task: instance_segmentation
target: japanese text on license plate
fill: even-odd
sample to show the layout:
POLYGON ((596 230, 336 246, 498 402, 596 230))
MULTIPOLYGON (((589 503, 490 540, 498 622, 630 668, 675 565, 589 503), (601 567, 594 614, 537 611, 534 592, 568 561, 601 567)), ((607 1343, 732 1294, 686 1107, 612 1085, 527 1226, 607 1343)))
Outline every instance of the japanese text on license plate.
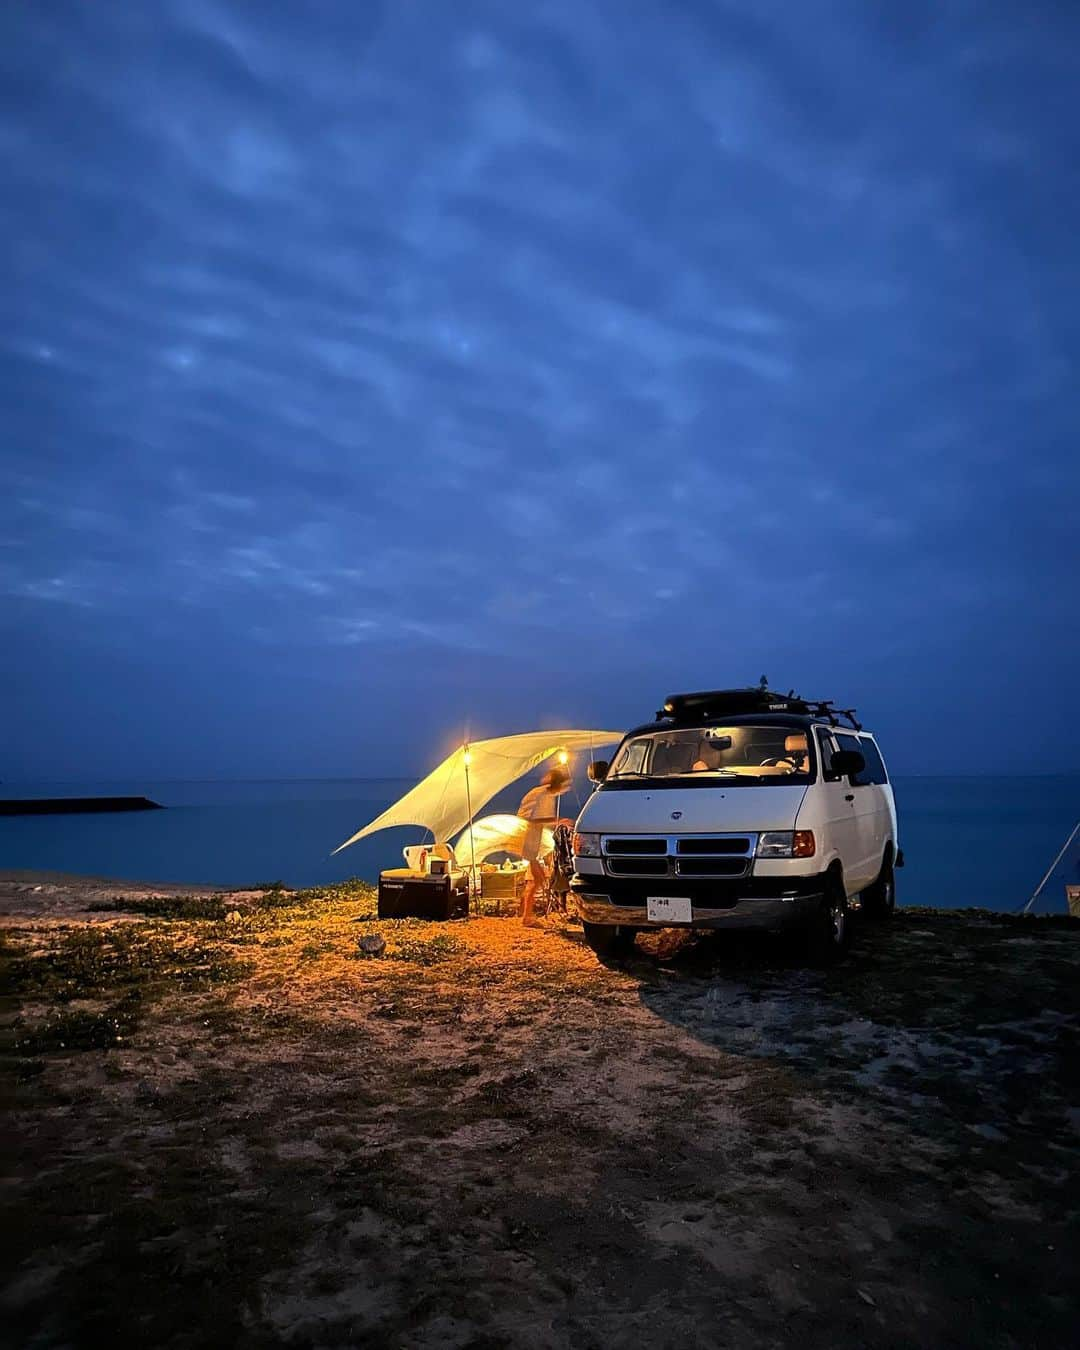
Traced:
POLYGON ((665 924, 688 924, 692 922, 692 903, 690 897, 647 897, 647 918, 649 922, 665 924))

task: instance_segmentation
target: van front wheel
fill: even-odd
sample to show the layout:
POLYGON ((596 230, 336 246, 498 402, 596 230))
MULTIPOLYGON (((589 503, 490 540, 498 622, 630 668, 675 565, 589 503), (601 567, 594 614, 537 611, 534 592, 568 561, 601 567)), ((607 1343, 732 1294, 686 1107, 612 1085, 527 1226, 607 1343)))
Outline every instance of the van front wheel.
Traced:
POLYGON ((613 961, 627 957, 633 949, 636 930, 625 926, 607 925, 583 922, 584 937, 586 942, 602 962, 613 961))
POLYGON ((846 949, 848 941, 848 921, 849 913, 844 887, 837 877, 831 877, 827 883, 822 906, 815 918, 810 931, 807 953, 812 965, 827 966, 840 959, 846 949))

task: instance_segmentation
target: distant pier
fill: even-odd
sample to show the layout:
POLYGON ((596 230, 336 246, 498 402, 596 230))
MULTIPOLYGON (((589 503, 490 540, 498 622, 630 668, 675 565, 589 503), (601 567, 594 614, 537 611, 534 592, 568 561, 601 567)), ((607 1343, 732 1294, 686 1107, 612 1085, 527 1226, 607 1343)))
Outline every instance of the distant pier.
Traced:
POLYGON ((0 816, 72 814, 77 813, 97 813, 165 809, 159 804, 143 796, 133 797, 86 797, 19 799, 0 800, 0 816))

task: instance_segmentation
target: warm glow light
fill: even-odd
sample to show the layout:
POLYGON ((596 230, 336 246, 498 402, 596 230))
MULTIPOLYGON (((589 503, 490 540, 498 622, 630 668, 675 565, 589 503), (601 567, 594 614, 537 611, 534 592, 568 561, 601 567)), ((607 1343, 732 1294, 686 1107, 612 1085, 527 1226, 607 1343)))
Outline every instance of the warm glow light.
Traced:
POLYGON ((464 750, 463 758, 463 762, 466 767, 470 765, 472 761, 472 754, 470 749, 467 746, 464 750))
POLYGON ((565 766, 568 762, 569 757, 567 751, 563 750, 558 753, 557 759, 559 764, 565 766))

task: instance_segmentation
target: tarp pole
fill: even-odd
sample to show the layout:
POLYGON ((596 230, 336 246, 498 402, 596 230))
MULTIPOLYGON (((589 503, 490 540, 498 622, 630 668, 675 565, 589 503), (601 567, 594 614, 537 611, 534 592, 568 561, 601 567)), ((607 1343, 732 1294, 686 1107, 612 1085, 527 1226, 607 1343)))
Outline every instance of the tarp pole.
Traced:
POLYGON ((1068 849, 1073 839, 1080 830, 1080 821, 1078 821, 1060 850, 1029 900, 1022 910, 1022 914, 1027 914, 1036 900, 1060 861, 1068 849))
MULTIPOLYGON (((566 769, 569 757, 567 750, 563 749, 558 752, 555 760, 561 769, 566 769)), ((561 792, 556 795, 556 824, 561 812, 561 798, 562 794, 561 792)))
POLYGON ((472 877, 472 890, 475 898, 474 903, 477 916, 480 915, 479 903, 480 903, 476 879, 475 840, 472 832, 473 818, 471 803, 471 794, 469 768, 471 760, 471 752, 466 742, 463 752, 463 759, 465 775, 467 809, 469 814, 469 821, 468 825, 470 845, 470 857, 472 877))

